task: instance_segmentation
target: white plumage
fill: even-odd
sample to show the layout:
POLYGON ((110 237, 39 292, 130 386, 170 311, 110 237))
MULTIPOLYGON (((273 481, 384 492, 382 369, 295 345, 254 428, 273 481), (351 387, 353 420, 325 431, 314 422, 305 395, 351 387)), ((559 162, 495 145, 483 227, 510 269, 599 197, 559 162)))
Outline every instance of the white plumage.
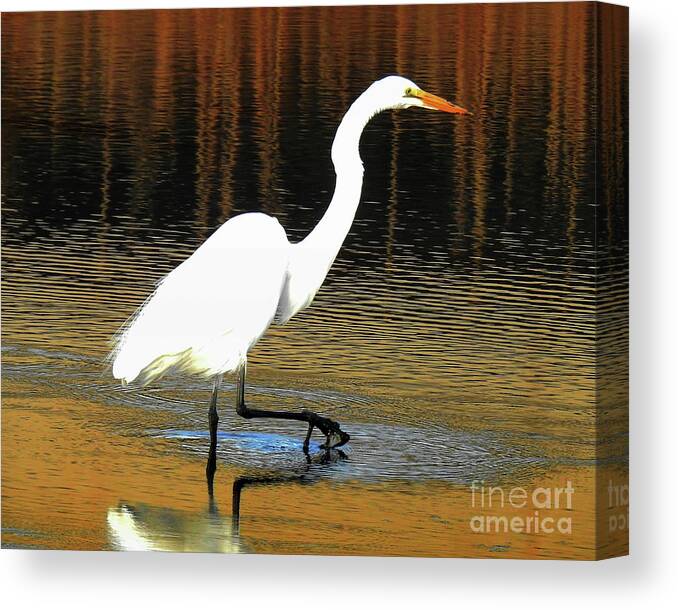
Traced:
POLYGON ((242 214, 227 221, 186 260, 159 282, 155 291, 118 334, 112 356, 114 377, 129 382, 149 383, 172 369, 207 377, 215 377, 240 369, 246 362, 247 354, 274 320, 281 325, 310 304, 323 282, 351 226, 360 200, 363 173, 358 144, 364 127, 375 114, 385 109, 415 106, 468 115, 465 110, 419 89, 409 80, 396 76, 389 76, 374 83, 353 103, 339 126, 332 148, 332 158, 337 176, 335 191, 327 211, 313 231, 299 244, 290 244, 282 227, 276 219, 261 213, 242 214))
POLYGON ((159 282, 156 290, 132 319, 120 337, 113 364, 113 376, 128 382, 136 380, 144 384, 152 381, 172 368, 207 377, 235 370, 244 363, 248 351, 258 340, 273 320, 287 276, 290 246, 283 228, 275 218, 259 213, 248 213, 234 217, 223 225, 186 260, 159 282))

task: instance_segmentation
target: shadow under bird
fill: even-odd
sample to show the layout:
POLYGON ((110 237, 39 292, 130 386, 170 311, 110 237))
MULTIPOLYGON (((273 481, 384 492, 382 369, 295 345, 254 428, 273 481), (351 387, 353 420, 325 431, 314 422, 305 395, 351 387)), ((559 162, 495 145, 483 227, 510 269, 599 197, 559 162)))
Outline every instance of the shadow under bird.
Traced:
POLYGON ((209 237, 194 253, 159 282, 156 289, 117 335, 111 357, 114 378, 145 385, 172 371, 180 371, 212 379, 213 387, 209 410, 210 447, 206 471, 210 486, 216 469, 217 414, 217 396, 222 376, 227 373, 237 373, 236 413, 245 418, 278 418, 305 422, 308 427, 303 447, 307 455, 311 433, 317 427, 325 437, 324 449, 343 446, 350 438, 337 422, 308 410, 297 412, 262 410, 249 407, 245 401, 246 356, 272 323, 283 324, 312 303, 348 234, 360 201, 363 178, 363 166, 359 152, 359 142, 364 128, 371 118, 384 110, 417 107, 468 116, 468 111, 437 96, 424 91, 411 81, 400 76, 388 76, 372 83, 352 104, 340 123, 332 145, 331 154, 336 174, 335 190, 327 211, 307 237, 298 243, 290 243, 278 219, 262 213, 244 213, 231 218, 209 237))
POLYGON ((164 551, 236 553, 249 551, 248 547, 244 544, 240 534, 240 512, 242 491, 248 487, 265 486, 295 483, 299 484, 312 483, 312 480, 307 481, 298 475, 289 475, 285 477, 238 477, 234 480, 232 490, 232 511, 229 517, 221 515, 218 509, 216 499, 210 494, 207 511, 196 513, 190 513, 173 509, 145 504, 130 504, 122 501, 116 506, 109 507, 107 514, 108 536, 112 548, 124 551, 164 551))

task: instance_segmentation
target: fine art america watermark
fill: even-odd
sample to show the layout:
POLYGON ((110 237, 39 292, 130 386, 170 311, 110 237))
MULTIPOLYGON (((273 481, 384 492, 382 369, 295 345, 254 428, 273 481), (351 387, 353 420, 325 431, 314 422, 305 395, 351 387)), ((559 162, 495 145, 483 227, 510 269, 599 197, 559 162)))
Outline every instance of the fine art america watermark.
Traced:
POLYGON ((553 534, 570 535, 572 531, 572 515, 562 515, 563 510, 572 511, 573 505, 574 487, 569 479, 563 487, 537 487, 530 490, 519 486, 508 488, 497 486, 486 486, 482 480, 471 483, 471 505, 475 513, 470 520, 470 529, 476 533, 502 533, 553 534))
POLYGON ((629 511, 629 490, 628 483, 617 483, 609 480, 607 487, 607 495, 608 513, 607 520, 609 533, 621 532, 628 529, 629 511))

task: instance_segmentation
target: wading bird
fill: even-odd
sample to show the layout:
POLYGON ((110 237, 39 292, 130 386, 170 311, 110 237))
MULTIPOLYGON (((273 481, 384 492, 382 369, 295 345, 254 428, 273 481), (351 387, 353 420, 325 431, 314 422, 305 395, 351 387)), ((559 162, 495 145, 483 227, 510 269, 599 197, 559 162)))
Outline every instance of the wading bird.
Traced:
POLYGON ((291 244, 277 219, 262 213, 245 213, 231 218, 207 239, 194 253, 159 282, 155 291, 120 331, 111 355, 114 377, 127 382, 150 383, 171 370, 199 375, 214 380, 209 412, 210 446, 207 468, 208 483, 212 481, 216 467, 217 397, 222 375, 237 372, 236 413, 245 418, 276 418, 302 421, 309 425, 303 447, 306 454, 313 429, 317 428, 327 437, 323 446, 327 449, 344 445, 350 438, 335 421, 310 411, 291 412, 254 409, 245 404, 245 385, 247 354, 272 323, 283 324, 312 303, 339 251, 351 226, 360 200, 364 168, 359 153, 359 142, 364 128, 372 117, 384 110, 418 107, 457 114, 470 114, 467 110, 420 89, 411 81, 399 76, 389 76, 375 82, 355 100, 339 125, 331 150, 336 176, 335 191, 325 214, 308 236, 299 243, 291 244))

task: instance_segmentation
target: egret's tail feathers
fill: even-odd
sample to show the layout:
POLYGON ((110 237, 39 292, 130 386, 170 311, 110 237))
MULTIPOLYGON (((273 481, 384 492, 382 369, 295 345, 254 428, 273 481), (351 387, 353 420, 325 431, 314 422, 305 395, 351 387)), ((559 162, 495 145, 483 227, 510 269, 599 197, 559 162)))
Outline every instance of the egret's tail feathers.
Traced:
POLYGON ((126 361, 118 357, 113 364, 113 376, 121 380, 125 383, 130 383, 134 381, 136 384, 144 386, 172 371, 176 371, 188 368, 188 364, 191 350, 189 349, 177 354, 163 355, 158 357, 148 364, 139 365, 133 362, 126 361))
POLYGON ((130 349, 124 348, 115 357, 112 368, 113 376, 125 383, 132 383, 144 386, 168 374, 179 373, 188 373, 208 378, 218 374, 235 371, 246 361, 246 350, 229 350, 230 356, 223 358, 218 341, 216 345, 210 344, 199 349, 189 348, 177 353, 163 354, 154 357, 146 354, 142 351, 135 353, 130 349))

